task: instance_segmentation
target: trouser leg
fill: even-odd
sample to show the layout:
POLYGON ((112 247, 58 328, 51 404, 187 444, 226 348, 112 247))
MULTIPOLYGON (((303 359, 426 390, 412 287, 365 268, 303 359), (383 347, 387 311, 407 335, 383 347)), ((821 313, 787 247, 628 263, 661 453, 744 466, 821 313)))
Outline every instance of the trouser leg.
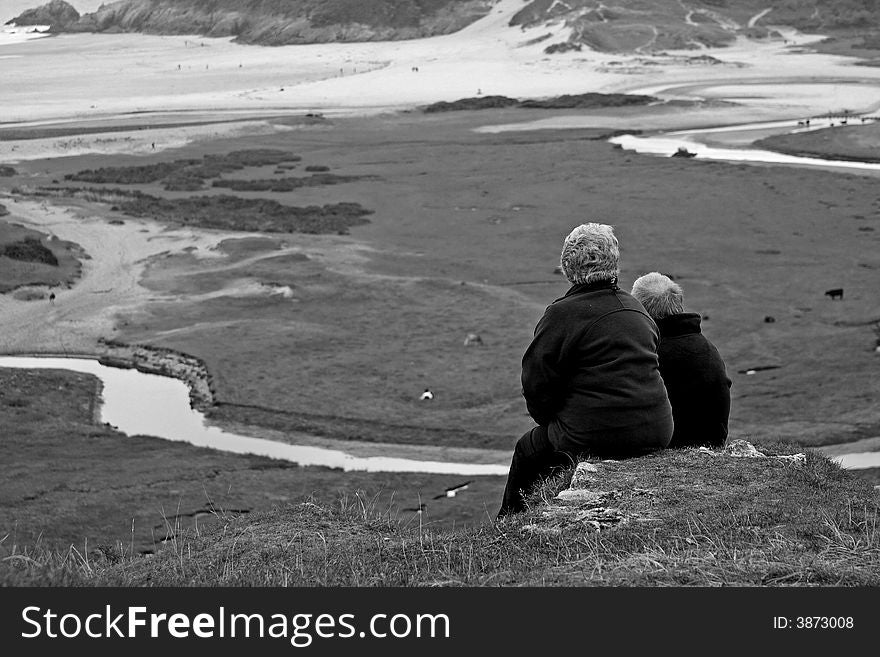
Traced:
POLYGON ((551 473, 553 468, 570 462, 571 458, 567 453, 558 451, 549 441, 545 427, 537 426, 522 436, 518 441, 515 448, 498 518, 525 510, 523 491, 527 491, 543 477, 551 473))

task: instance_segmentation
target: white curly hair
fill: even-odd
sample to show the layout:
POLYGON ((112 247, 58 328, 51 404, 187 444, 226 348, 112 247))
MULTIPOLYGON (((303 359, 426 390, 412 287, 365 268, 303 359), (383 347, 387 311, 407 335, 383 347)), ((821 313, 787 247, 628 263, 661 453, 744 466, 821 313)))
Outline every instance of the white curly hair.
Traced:
POLYGON ((651 272, 638 278, 634 281, 631 294, 643 305, 650 316, 656 321, 672 315, 683 313, 683 289, 669 277, 658 272, 651 272))
POLYGON ((582 284, 603 281, 615 281, 619 275, 619 244, 610 225, 595 223, 585 223, 573 229, 565 239, 560 261, 562 271, 568 281, 573 284, 582 284))

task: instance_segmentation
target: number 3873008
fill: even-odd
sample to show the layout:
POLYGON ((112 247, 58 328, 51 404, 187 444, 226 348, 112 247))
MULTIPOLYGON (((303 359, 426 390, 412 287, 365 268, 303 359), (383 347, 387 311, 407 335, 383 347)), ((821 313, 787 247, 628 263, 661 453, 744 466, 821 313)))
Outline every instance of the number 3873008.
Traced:
POLYGON ((836 617, 814 616, 796 617, 795 627, 799 629, 851 629, 854 625, 853 617, 836 617))

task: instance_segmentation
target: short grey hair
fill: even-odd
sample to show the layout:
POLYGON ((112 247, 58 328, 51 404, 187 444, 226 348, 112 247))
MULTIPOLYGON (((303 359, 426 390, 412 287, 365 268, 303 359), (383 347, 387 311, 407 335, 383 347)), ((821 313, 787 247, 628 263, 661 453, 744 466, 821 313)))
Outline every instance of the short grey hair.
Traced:
POLYGON ((565 239, 560 261, 562 271, 568 281, 573 284, 583 284, 609 280, 616 280, 619 275, 619 244, 610 225, 595 223, 586 223, 575 228, 565 239))
POLYGON ((652 272, 639 277, 634 281, 631 294, 643 305, 650 316, 656 321, 672 315, 683 313, 683 292, 681 287, 666 275, 656 272, 652 272))

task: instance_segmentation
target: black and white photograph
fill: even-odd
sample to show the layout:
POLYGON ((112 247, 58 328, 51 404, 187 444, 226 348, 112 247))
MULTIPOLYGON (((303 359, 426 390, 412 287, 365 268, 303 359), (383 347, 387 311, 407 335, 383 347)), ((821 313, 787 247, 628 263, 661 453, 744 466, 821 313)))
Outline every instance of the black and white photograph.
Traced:
MULTIPOLYGON (((571 605, 595 604, 594 626, 609 621, 616 604, 637 605, 627 628, 691 613, 711 636, 731 631, 718 589, 739 589, 753 596, 804 595, 742 620, 737 641, 757 631, 789 640, 823 636, 840 650, 875 614, 854 598, 880 585, 880 2, 862 0, 77 0, 0 0, 0 588, 6 589, 1 623, 16 640, 114 639, 187 639, 342 652, 400 642, 410 651, 471 646, 481 611, 508 627, 555 625, 561 648, 578 629, 571 605), (269 609, 286 591, 297 592, 297 609, 269 609), (146 606, 130 602, 154 589, 166 592, 146 606)), ((506 652, 518 647, 511 634, 495 645, 506 652)))

